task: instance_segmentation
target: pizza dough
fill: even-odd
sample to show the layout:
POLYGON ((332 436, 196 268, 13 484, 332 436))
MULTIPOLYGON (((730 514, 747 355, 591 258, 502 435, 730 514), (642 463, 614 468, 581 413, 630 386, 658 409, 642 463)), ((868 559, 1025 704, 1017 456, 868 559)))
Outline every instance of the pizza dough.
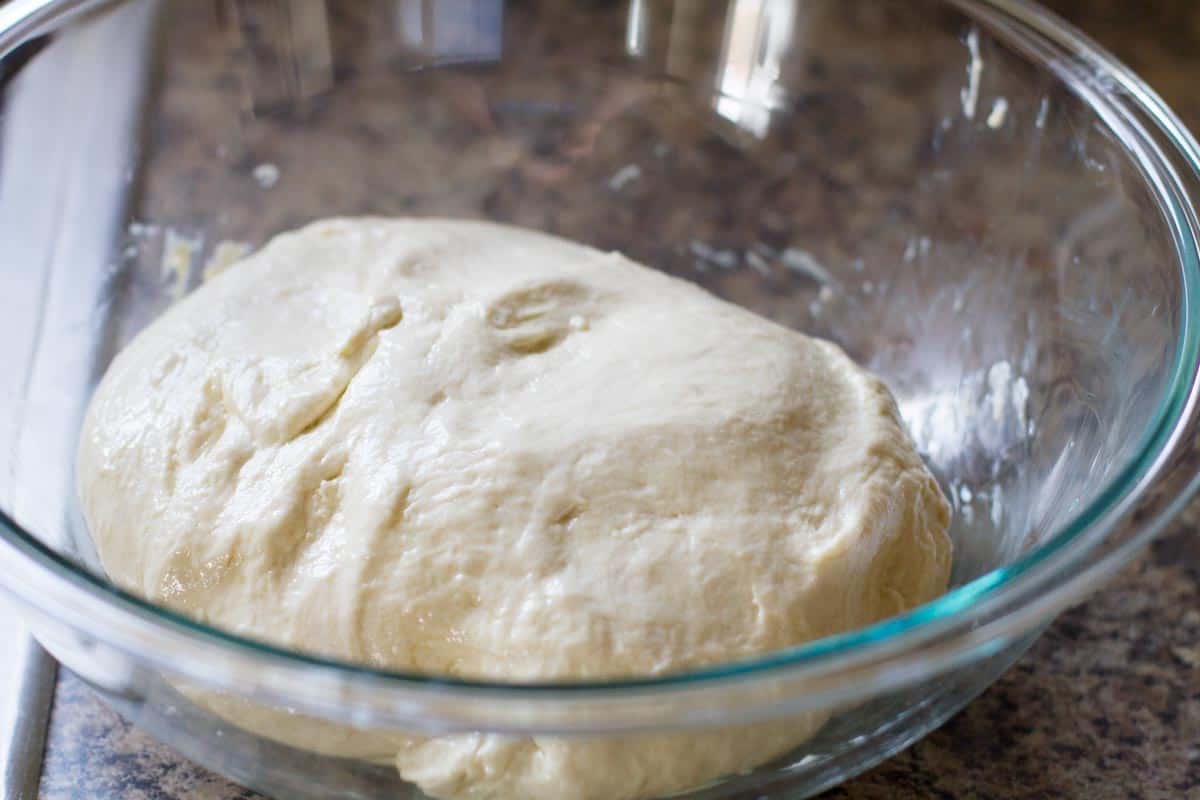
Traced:
MULTIPOLYGON (((175 305, 117 356, 93 400, 81 436, 78 477, 85 514, 104 565, 116 583, 205 622, 291 647, 377 666, 472 677, 528 680, 658 675, 746 657, 859 627, 920 605, 944 591, 949 573, 948 505, 905 434, 888 390, 831 344, 806 337, 625 258, 529 231, 471 221, 334 219, 283 235, 175 305)), ((485 735, 358 742, 356 755, 394 754, 402 774, 442 797, 641 798, 673 792, 767 760, 811 734, 811 720, 721 731, 597 741, 516 739, 485 735)))

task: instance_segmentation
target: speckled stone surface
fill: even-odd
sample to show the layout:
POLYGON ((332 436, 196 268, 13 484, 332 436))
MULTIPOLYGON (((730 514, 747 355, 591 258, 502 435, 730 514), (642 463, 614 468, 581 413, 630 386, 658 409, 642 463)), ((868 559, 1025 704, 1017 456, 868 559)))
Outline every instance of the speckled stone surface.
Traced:
MULTIPOLYGON (((1061 616, 1022 660, 961 714, 908 751, 826 795, 841 800, 940 798, 1200 798, 1200 533, 1200 505, 1194 504, 1147 553, 1089 601, 1061 616)), ((40 797, 56 800, 180 798, 190 800, 228 800, 258 796, 191 764, 137 730, 104 706, 72 675, 61 676, 48 743, 40 797)), ((1058 0, 1051 5, 1110 48, 1153 84, 1192 126, 1200 126, 1200 93, 1193 88, 1200 69, 1200 7, 1186 0, 1130 3, 1119 0, 1058 0)))

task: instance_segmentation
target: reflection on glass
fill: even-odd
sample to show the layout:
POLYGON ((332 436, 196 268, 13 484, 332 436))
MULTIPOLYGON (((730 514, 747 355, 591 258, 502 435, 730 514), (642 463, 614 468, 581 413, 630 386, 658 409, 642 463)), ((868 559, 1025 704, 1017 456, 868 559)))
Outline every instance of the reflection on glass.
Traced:
POLYGON ((771 110, 782 104, 782 89, 778 83, 781 62, 790 45, 796 12, 796 0, 734 0, 729 5, 717 77, 718 96, 715 101, 715 108, 719 114, 757 137, 764 137, 770 125, 771 110))
POLYGON ((504 0, 395 0, 394 19, 402 41, 408 46, 422 49, 440 63, 468 63, 498 61, 502 54, 502 25, 504 10, 504 0))
POLYGON ((626 51, 631 56, 638 57, 643 55, 646 49, 647 29, 647 12, 645 0, 631 0, 629 10, 626 34, 626 51))
POLYGON ((246 85, 250 107, 257 111, 298 105, 328 90, 333 84, 333 62, 326 0, 285 0, 281 3, 262 0, 237 0, 231 5, 236 32, 247 56, 248 71, 246 85))

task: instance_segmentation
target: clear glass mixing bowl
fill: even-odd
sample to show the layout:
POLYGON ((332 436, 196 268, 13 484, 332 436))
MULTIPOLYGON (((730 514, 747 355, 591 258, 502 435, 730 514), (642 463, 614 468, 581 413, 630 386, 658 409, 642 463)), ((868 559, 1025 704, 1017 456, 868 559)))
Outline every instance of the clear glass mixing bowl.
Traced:
POLYGON ((1148 87, 1084 37, 1037 7, 1012 0, 731 0, 727 2, 524 3, 501 0, 392 0, 346 4, 307 0, 95 3, 16 0, 0 7, 3 113, 0 128, 0 227, 5 241, 0 503, 0 578, 46 647, 131 719, 200 762, 276 797, 418 797, 384 764, 315 754, 280 743, 290 719, 317 718, 339 731, 483 731, 608 737, 832 711, 820 734, 788 756, 690 796, 804 797, 871 765, 943 722, 1012 662, 1054 615, 1128 561, 1197 488, 1186 459, 1197 424, 1197 144, 1148 87), (953 590, 933 603, 879 625, 748 661, 653 679, 581 684, 505 685, 382 672, 287 651, 199 625, 115 589, 101 573, 74 502, 73 455, 81 409, 113 353, 211 268, 279 231, 331 214, 460 216, 511 222, 624 252, 791 326, 834 340, 889 382, 916 441, 955 504, 953 590), (278 729, 251 733, 185 699, 214 691, 236 704, 281 709, 278 729))

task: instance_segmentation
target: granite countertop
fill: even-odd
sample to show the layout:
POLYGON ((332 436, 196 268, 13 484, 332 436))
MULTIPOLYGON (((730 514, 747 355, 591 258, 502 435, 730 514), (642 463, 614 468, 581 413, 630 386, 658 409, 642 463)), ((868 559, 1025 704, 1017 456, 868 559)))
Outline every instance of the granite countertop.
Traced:
MULTIPOLYGON (((830 799, 911 798, 1169 798, 1200 797, 1200 535, 1200 503, 1194 503, 1146 553, 1088 601, 1064 614, 1009 672, 945 726, 902 754, 825 795, 830 799)), ((257 796, 187 761, 134 728, 98 701, 78 679, 65 671, 60 676, 46 751, 40 796, 49 800, 178 798, 192 800, 230 800, 257 796)), ((1110 48, 1151 83, 1192 126, 1200 129, 1200 93, 1193 91, 1200 68, 1200 6, 1186 0, 1134 4, 1115 0, 1055 0, 1048 4, 1110 48)))

